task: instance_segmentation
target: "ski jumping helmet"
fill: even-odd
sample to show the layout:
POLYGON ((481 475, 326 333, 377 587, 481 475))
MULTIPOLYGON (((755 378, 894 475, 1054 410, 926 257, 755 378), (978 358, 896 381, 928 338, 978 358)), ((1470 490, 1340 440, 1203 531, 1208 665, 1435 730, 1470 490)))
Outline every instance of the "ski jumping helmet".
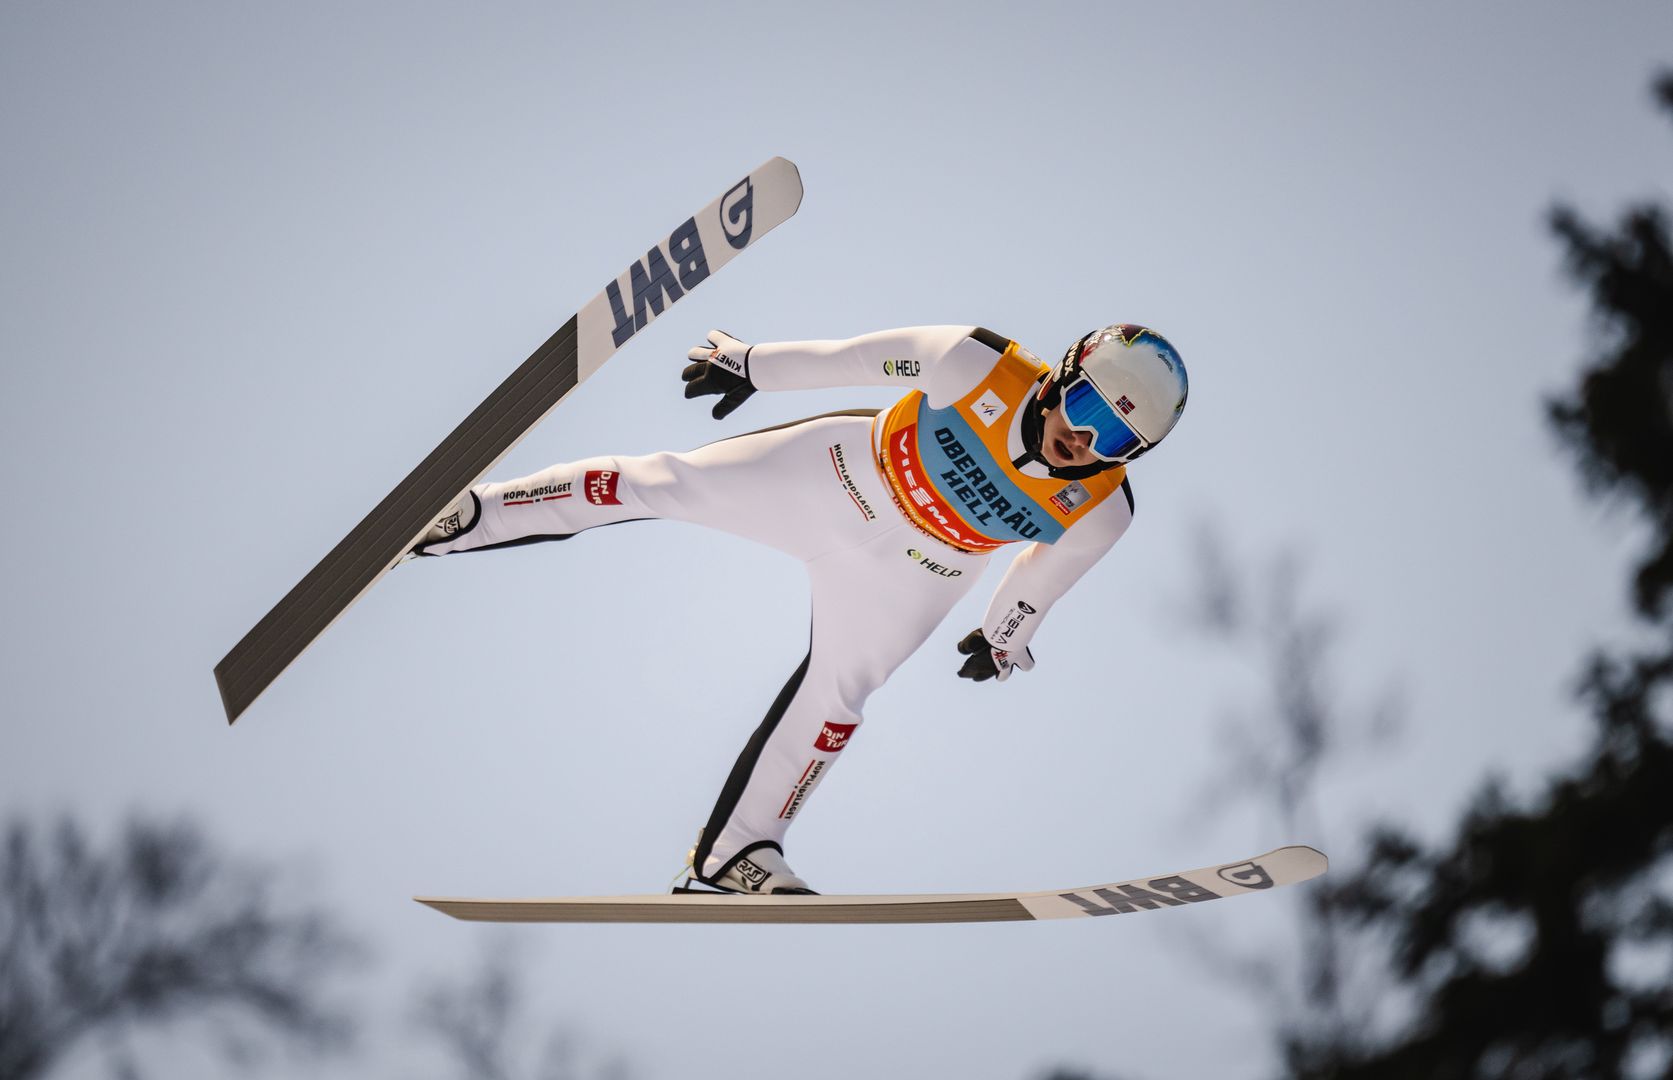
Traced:
POLYGON ((1067 351, 1040 398, 1047 411, 1062 401, 1070 429, 1091 431, 1093 452, 1109 465, 1130 463, 1156 445, 1173 429, 1183 411, 1188 395, 1187 372, 1177 352, 1165 338, 1147 327, 1119 323, 1091 332, 1077 341, 1067 351))

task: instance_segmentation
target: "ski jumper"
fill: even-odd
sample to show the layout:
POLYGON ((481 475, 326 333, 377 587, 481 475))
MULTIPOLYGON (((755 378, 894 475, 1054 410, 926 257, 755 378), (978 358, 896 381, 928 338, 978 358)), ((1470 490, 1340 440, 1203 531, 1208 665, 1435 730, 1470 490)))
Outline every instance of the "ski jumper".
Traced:
POLYGON ((1026 542, 989 603, 982 630, 995 649, 1024 649, 1050 608, 1122 535, 1132 520, 1131 490, 1120 467, 1075 480, 1056 479, 1024 443, 1022 417, 1048 376, 1048 367, 1012 341, 971 326, 929 326, 882 332, 848 340, 758 344, 749 351, 750 380, 762 391, 862 385, 896 386, 910 391, 889 410, 824 416, 724 440, 682 453, 598 457, 553 466, 524 478, 474 486, 475 520, 463 533, 421 549, 429 556, 562 538, 602 525, 652 518, 694 522, 766 544, 804 561, 811 579, 811 648, 739 755, 699 842, 694 866, 702 877, 714 877, 753 849, 781 846, 788 827, 853 739, 867 698, 924 642, 984 569, 991 553, 1007 543, 1026 542))

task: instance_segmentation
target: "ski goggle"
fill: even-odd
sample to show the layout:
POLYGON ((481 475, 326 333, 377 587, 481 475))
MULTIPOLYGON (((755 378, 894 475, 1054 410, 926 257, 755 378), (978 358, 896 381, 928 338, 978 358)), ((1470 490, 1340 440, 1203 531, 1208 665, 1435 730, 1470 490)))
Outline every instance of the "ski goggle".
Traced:
POLYGON ((1102 460, 1118 462, 1127 460, 1148 445, 1084 373, 1067 387, 1063 395, 1064 415, 1070 429, 1090 431, 1093 436, 1091 447, 1093 453, 1102 460))

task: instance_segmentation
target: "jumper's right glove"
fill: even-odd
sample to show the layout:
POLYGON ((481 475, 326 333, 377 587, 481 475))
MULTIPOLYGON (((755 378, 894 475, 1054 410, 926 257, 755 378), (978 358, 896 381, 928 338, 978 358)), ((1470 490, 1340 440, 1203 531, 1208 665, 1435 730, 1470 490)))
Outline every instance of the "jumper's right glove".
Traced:
POLYGON ((688 359, 694 361, 683 370, 682 377, 686 384, 684 394, 687 399, 705 395, 720 395, 721 400, 714 405, 711 415, 717 420, 723 419, 755 392, 756 388, 748 377, 748 357, 751 346, 720 330, 711 330, 707 336, 707 345, 693 348, 688 352, 688 359))
POLYGON ((981 629, 973 631, 958 643, 958 651, 968 657, 958 673, 959 677, 971 679, 978 682, 993 678, 1001 682, 1005 681, 1013 670, 1029 671, 1034 667, 1034 661, 1030 652, 1026 647, 1019 653, 992 648, 981 629))

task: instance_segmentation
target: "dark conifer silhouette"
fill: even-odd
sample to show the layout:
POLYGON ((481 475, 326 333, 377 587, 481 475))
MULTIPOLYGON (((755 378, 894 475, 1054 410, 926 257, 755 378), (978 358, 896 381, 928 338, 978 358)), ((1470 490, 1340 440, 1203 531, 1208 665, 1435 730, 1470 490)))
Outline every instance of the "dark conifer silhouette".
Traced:
MULTIPOLYGON (((1613 231, 1599 230, 1565 207, 1551 215, 1573 277, 1591 293, 1599 343, 1576 388, 1549 403, 1549 418, 1593 491, 1640 511, 1650 528, 1649 549, 1634 572, 1632 596, 1648 642, 1637 651, 1599 651, 1586 663, 1579 696, 1594 722, 1591 746, 1532 798, 1515 799, 1491 783, 1478 794, 1448 841, 1433 851, 1392 827, 1377 832, 1364 871, 1326 887, 1330 904, 1390 949, 1393 977, 1410 995, 1414 1013, 1393 1038, 1342 1029, 1288 1032, 1288 1070, 1308 1080, 1513 1077, 1546 1080, 1668 1075, 1673 1061, 1673 897, 1665 890, 1673 844, 1673 477, 1673 258, 1664 211, 1638 206, 1613 231)), ((1659 80, 1656 97, 1673 114, 1672 74, 1659 80)))

